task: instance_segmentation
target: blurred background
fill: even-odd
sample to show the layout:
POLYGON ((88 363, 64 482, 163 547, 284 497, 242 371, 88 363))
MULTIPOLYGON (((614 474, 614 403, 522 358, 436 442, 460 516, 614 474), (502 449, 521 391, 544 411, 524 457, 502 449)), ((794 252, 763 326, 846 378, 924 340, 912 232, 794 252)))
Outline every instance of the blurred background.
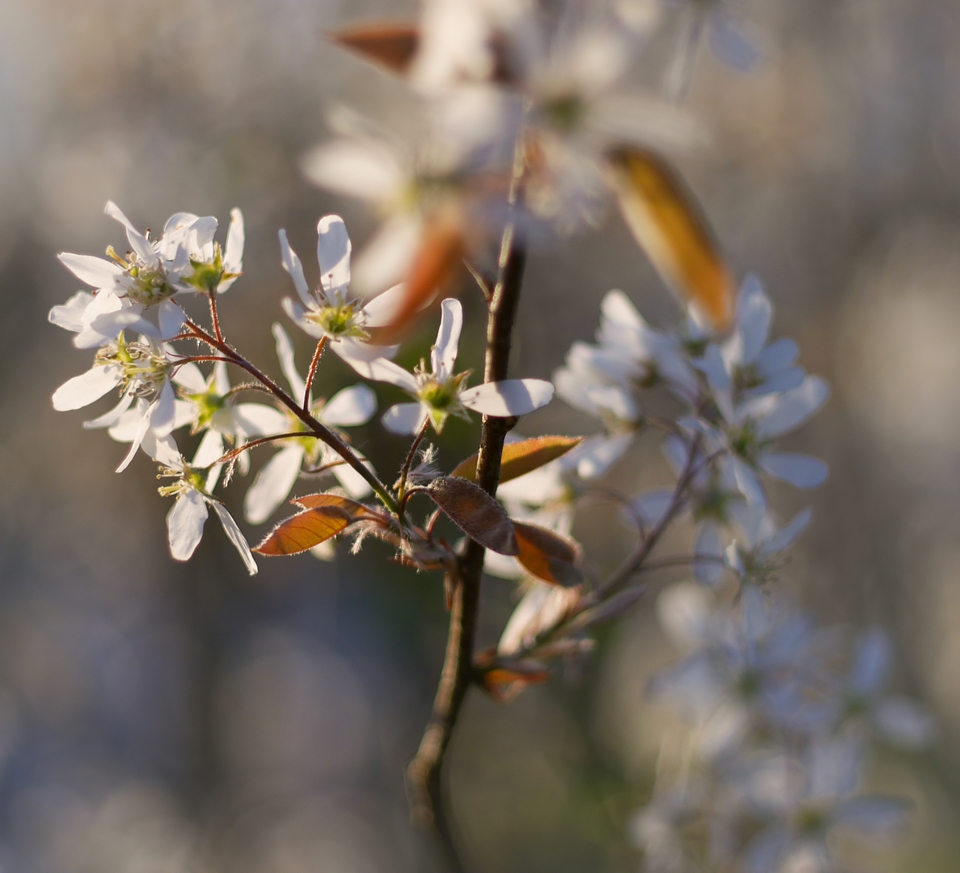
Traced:
MULTIPOLYGON (((412 106, 402 86, 323 41, 323 29, 383 14, 414 14, 414 4, 367 0, 84 0, 0 0, 0 692, 0 869, 5 873, 403 873, 431 868, 408 822, 401 776, 426 720, 442 654, 446 620, 438 579, 388 565, 377 543, 337 563, 261 560, 261 574, 251 580, 214 522, 191 564, 170 561, 153 465, 142 458, 120 477, 112 472, 126 448, 80 426, 83 413, 54 414, 49 394, 89 361, 45 315, 79 286, 54 258, 59 250, 96 254, 124 240, 102 210, 106 199, 116 200, 138 227, 158 227, 176 210, 221 216, 239 205, 247 218, 246 273, 224 301, 224 327, 236 345, 277 374, 268 328, 290 288, 279 263, 276 229, 286 227, 310 274, 317 216, 341 211, 359 243, 374 229, 371 214, 307 185, 297 171, 297 157, 326 136, 324 113, 339 102, 402 126, 412 106)), ((871 777, 875 785, 911 795, 918 808, 911 837, 879 864, 888 870, 953 871, 960 867, 960 467, 960 9, 954 0, 757 0, 734 5, 765 54, 748 77, 727 70, 704 48, 688 103, 710 134, 706 146, 676 157, 738 268, 759 273, 777 307, 775 331, 797 337, 807 369, 824 374, 836 390, 826 409, 792 444, 829 460, 832 478, 811 500, 817 516, 784 577, 793 597, 824 621, 856 629, 879 624, 892 631, 900 657, 894 687, 924 700, 940 722, 938 746, 922 756, 881 755, 871 777)), ((502 706, 474 693, 451 750, 452 801, 470 854, 488 871, 632 871, 639 857, 626 835, 629 816, 649 796, 657 750, 672 721, 641 698, 651 670, 675 656, 657 629, 651 600, 604 638, 587 665, 502 706)), ((548 378, 574 339, 591 339, 603 293, 620 286, 654 322, 670 319, 674 307, 616 215, 559 251, 533 253, 522 306, 514 373, 548 378)), ((578 531, 598 567, 611 565, 629 540, 598 510, 584 512, 578 531)), ((493 644, 511 609, 512 585, 494 579, 486 587, 481 642, 493 644)), ((618 481, 663 481, 655 445, 643 442, 614 472, 618 481)), ((406 445, 369 427, 355 437, 383 471, 398 468, 406 445)), ((523 424, 529 432, 582 432, 591 422, 557 404, 523 424)), ((476 431, 457 421, 442 446, 447 462, 467 455, 476 431)), ((466 362, 478 364, 482 331, 477 300, 468 304, 466 362)), ((334 358, 322 367, 318 389, 330 393, 351 377, 334 358)), ((785 518, 805 502, 786 490, 773 496, 785 518)), ((292 330, 303 366, 310 351, 305 337, 292 330)), ((428 348, 432 326, 426 326, 410 357, 428 348)), ((239 516, 240 492, 227 501, 239 516)))

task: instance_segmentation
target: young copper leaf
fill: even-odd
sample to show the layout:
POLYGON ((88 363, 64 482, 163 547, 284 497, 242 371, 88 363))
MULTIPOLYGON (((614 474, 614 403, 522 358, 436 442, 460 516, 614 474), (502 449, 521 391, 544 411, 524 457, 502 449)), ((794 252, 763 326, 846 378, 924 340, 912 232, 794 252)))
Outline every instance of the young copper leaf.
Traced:
POLYGON ((332 505, 303 511, 279 524, 253 551, 267 556, 294 555, 308 550, 341 532, 355 520, 346 510, 332 505))
POLYGON ((338 508, 345 512, 354 521, 374 515, 370 509, 357 501, 335 494, 319 493, 295 498, 290 501, 304 509, 319 509, 331 507, 338 508))
POLYGON ((610 177, 622 213, 637 241, 669 287, 696 307, 718 331, 730 326, 734 307, 735 289, 732 274, 721 253, 706 219, 683 181, 661 157, 649 151, 633 147, 621 147, 607 155, 610 177))
POLYGON ((419 32, 415 26, 392 23, 380 23, 353 26, 332 32, 328 34, 332 41, 358 54, 365 59, 381 65, 393 72, 403 75, 407 73, 419 46, 419 32))
POLYGON ((404 283, 405 293, 390 324, 376 332, 375 340, 379 343, 390 343, 411 324, 434 296, 449 285, 459 269, 465 252, 465 243, 459 217, 450 210, 439 210, 425 221, 418 248, 404 283))
POLYGON ((514 520, 515 535, 519 548, 516 559, 530 573, 541 580, 558 585, 571 586, 579 584, 583 578, 578 565, 580 558, 580 547, 571 540, 545 528, 514 520))
POLYGON ((479 544, 497 553, 517 556, 519 549, 513 523, 497 500, 489 495, 478 486, 462 478, 440 477, 431 482, 426 492, 456 525, 479 544))
POLYGON ((493 668, 482 675, 482 686, 492 698, 498 702, 508 702, 516 698, 528 685, 546 682, 550 676, 549 671, 545 669, 538 671, 533 670, 529 672, 500 668, 493 668))
MULTIPOLYGON (((500 483, 505 482, 530 472, 560 457, 583 441, 583 437, 551 436, 543 436, 518 442, 505 444, 501 456, 500 483)), ((476 483, 478 455, 474 454, 457 466, 451 474, 476 483)))

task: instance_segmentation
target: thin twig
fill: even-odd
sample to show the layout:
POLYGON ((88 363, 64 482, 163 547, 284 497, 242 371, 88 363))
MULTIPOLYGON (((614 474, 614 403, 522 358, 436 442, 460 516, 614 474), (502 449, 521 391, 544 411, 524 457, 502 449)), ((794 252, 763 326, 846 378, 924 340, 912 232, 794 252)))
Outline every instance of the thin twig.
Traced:
MULTIPOLYGON (((444 808, 441 777, 444 757, 466 693, 475 678, 473 655, 479 609, 480 587, 485 549, 473 540, 469 540, 454 572, 449 573, 444 584, 452 596, 446 652, 431 716, 416 755, 407 770, 408 796, 413 822, 434 831, 452 872, 465 870, 444 808)), ((526 260, 526 249, 514 225, 507 225, 501 241, 498 280, 489 306, 484 377, 485 383, 502 380, 507 376, 512 337, 526 260)), ((509 419, 484 416, 477 465, 477 483, 488 493, 494 496, 499 481, 501 458, 505 436, 513 421, 509 419)), ((513 208, 518 199, 523 170, 519 148, 509 202, 513 208)))
POLYGON ((227 357, 231 363, 245 370, 266 388, 278 400, 309 428, 312 434, 329 446, 365 479, 386 507, 392 512, 396 512, 397 505, 386 486, 366 467, 355 453, 332 431, 317 420, 272 379, 244 358, 225 342, 220 341, 189 319, 185 324, 194 334, 196 338, 204 342, 227 357))
POLYGON ((322 336, 318 342, 310 366, 306 379, 302 406, 305 411, 309 412, 310 402, 310 396, 313 382, 316 374, 317 368, 327 341, 327 336, 322 336))
POLYGON ((215 289, 208 292, 211 318, 212 324, 214 329, 214 333, 218 341, 225 342, 223 334, 221 329, 218 310, 217 293, 215 289))
POLYGON ((297 438, 301 438, 306 435, 301 432, 291 432, 281 434, 266 436, 252 440, 230 450, 218 459, 210 464, 209 467, 224 463, 228 463, 232 461, 245 451, 249 450, 262 445, 284 439, 297 438))
POLYGON ((406 502, 405 498, 407 481, 408 475, 417 451, 427 431, 429 424, 429 418, 426 418, 416 435, 412 443, 402 466, 398 482, 395 487, 398 497, 398 506, 399 504, 398 516, 402 525, 403 521, 403 513, 406 502))
POLYGON ((615 593, 647 559, 668 526, 681 509, 686 499, 687 490, 698 470, 697 461, 700 452, 701 440, 699 434, 692 442, 689 455, 683 471, 678 479, 671 501, 666 511, 655 526, 605 582, 597 588, 592 597, 585 599, 585 605, 594 605, 615 593))

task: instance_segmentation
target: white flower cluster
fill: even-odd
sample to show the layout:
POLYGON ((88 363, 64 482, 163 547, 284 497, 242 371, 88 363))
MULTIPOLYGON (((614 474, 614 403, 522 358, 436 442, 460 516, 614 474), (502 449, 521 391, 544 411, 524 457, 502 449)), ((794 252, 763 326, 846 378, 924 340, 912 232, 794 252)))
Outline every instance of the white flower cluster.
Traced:
MULTIPOLYGON (((931 740, 932 722, 916 702, 882 693, 891 647, 879 629, 861 634, 845 672, 837 635, 817 628, 807 616, 788 608, 772 586, 786 551, 811 521, 809 508, 778 528, 769 508, 763 481, 766 476, 806 489, 822 484, 828 471, 820 460, 775 450, 775 440, 807 420, 827 399, 827 385, 796 365, 797 345, 786 338, 767 343, 773 308, 757 279, 749 276, 740 291, 733 330, 722 343, 708 337, 689 319, 680 332, 661 332, 649 326, 620 290, 605 296, 596 344, 576 343, 553 378, 560 398, 603 423, 603 430, 557 461, 502 485, 499 495, 512 514, 569 535, 578 501, 596 489, 596 483, 645 427, 663 431, 661 447, 676 478, 673 487, 634 496, 624 514, 651 544, 671 521, 685 515, 695 528, 692 555, 676 563, 688 563, 696 580, 666 589, 657 601, 662 624, 685 658, 653 679, 650 695, 673 705, 691 726, 683 768, 632 821, 632 835, 644 854, 644 870, 682 873, 689 870, 742 870, 751 873, 834 870, 829 838, 835 828, 871 833, 896 829, 909 810, 901 799, 857 793, 869 742, 875 737, 904 749, 919 749, 931 740), (670 415, 654 415, 650 409, 671 408, 670 415)), ((569 591, 527 578, 527 590, 503 633, 497 652, 507 658, 542 658, 542 635, 562 623, 573 603, 569 591)), ((509 577, 525 576, 516 560, 488 554, 487 571, 509 577)))
MULTIPOLYGON (((245 517, 252 523, 264 523, 289 495, 300 475, 329 469, 352 499, 370 495, 370 483, 310 430, 309 420, 334 431, 367 423, 377 410, 376 394, 363 382, 343 389, 328 399, 314 399, 310 384, 296 368, 292 343, 280 324, 272 325, 279 362, 290 389, 286 405, 239 402, 227 375, 227 364, 246 365, 222 340, 205 333, 187 318, 180 296, 199 291, 209 296, 215 317, 217 299, 241 273, 243 240, 243 216, 235 209, 224 253, 214 239, 217 219, 180 213, 169 218, 159 240, 138 232, 113 203, 105 211, 124 225, 132 252, 121 258, 109 247, 109 259, 62 253, 61 262, 95 290, 78 292, 64 305, 51 309, 50 322, 76 333, 75 346, 96 349, 92 368, 62 385, 53 395, 54 409, 65 411, 87 407, 115 389, 121 393, 115 408, 84 424, 87 428, 105 428, 113 439, 131 445, 117 472, 127 467, 139 449, 161 464, 162 474, 178 481, 159 490, 178 499, 168 515, 169 544, 174 559, 189 560, 200 541, 209 506, 213 507, 251 573, 258 571, 246 539, 213 491, 225 463, 246 474, 250 460, 242 448, 252 441, 279 442, 281 450, 259 471, 244 500, 245 517), (172 434, 181 428, 203 435, 190 464, 183 459, 172 434), (174 341, 205 340, 223 354, 195 355, 175 350, 174 341), (205 361, 215 361, 207 377, 197 364, 205 361)), ((454 372, 463 319, 461 303, 453 299, 443 301, 440 328, 429 365, 410 374, 389 360, 399 347, 371 345, 368 330, 385 324, 394 312, 402 285, 364 303, 349 293, 351 243, 341 218, 327 215, 318 224, 319 287, 309 290, 300 261, 280 230, 281 263, 291 276, 303 306, 284 300, 284 309, 311 336, 327 344, 367 379, 395 384, 409 392, 416 402, 394 406, 383 417, 383 425, 393 433, 416 434, 429 423, 438 434, 449 415, 467 416, 467 409, 494 416, 521 416, 549 402, 554 386, 540 379, 507 380, 466 388, 469 372, 454 372)), ((314 550, 318 557, 329 557, 329 543, 314 550)))

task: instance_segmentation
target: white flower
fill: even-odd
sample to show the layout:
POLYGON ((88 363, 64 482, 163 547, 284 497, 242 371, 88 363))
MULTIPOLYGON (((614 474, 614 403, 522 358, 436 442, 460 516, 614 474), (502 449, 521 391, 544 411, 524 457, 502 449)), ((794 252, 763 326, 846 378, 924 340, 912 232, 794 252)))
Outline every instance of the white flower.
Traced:
POLYGON ((135 403, 136 427, 129 452, 117 470, 121 471, 128 466, 148 431, 160 438, 169 435, 175 426, 176 414, 175 397, 170 378, 175 361, 169 348, 149 336, 141 336, 138 342, 127 343, 121 331, 116 339, 106 342, 97 353, 94 366, 87 372, 64 383, 53 395, 53 406, 58 412, 83 408, 119 386, 122 392, 120 403, 111 411, 87 424, 94 427, 112 425, 135 403))
MULTIPOLYGON (((179 387, 181 398, 175 401, 175 418, 173 431, 189 425, 193 434, 204 430, 204 444, 219 457, 224 451, 224 436, 232 440, 240 447, 251 438, 283 432, 287 423, 287 416, 274 407, 253 403, 236 403, 230 394, 230 386, 226 364, 222 361, 216 363, 209 378, 204 378, 198 366, 191 362, 178 366, 170 380, 179 387)), ((130 443, 135 439, 140 419, 133 410, 127 410, 117 417, 115 410, 107 415, 85 423, 84 427, 107 427, 109 435, 116 441, 130 443)), ((236 457, 241 474, 249 470, 249 455, 245 452, 236 457)))
POLYGON ((657 675, 651 684, 651 691, 672 701, 700 725, 699 751, 709 759, 739 746, 753 722, 804 732, 821 724, 821 711, 812 709, 808 693, 819 670, 819 651, 825 639, 803 615, 769 610, 755 587, 744 589, 739 616, 714 610, 714 600, 708 591, 691 583, 667 588, 657 602, 660 623, 679 647, 692 652, 683 662, 657 675))
POLYGON ((789 338, 781 338, 767 346, 769 330, 773 314, 773 308, 758 279, 750 274, 744 281, 738 296, 734 328, 729 338, 719 348, 719 359, 711 347, 706 358, 699 366, 705 370, 716 393, 717 402, 729 410, 734 403, 772 393, 779 393, 799 387, 805 379, 805 372, 794 363, 798 354, 797 344, 789 338), (723 366, 724 374, 714 371, 720 361, 723 366))
POLYGON ((459 88, 442 98, 429 101, 427 115, 414 128, 420 137, 418 143, 403 143, 401 137, 376 130, 370 122, 340 113, 334 125, 346 129, 346 135, 318 147, 305 156, 301 165, 308 179, 326 189, 363 200, 377 211, 384 220, 357 260, 352 281, 360 297, 370 296, 406 278, 425 241, 457 250, 465 246, 481 250, 484 242, 502 225, 502 186, 490 184, 491 178, 510 179, 513 135, 501 131, 509 121, 502 100, 491 88, 459 88))
POLYGON ((778 529, 764 507, 753 504, 740 504, 733 506, 732 511, 742 530, 742 542, 730 543, 725 552, 726 563, 743 581, 762 582, 779 567, 778 556, 796 541, 810 523, 812 511, 808 508, 798 512, 790 522, 778 529))
POLYGON ((715 56, 725 64, 741 72, 749 72, 761 58, 760 51, 745 29, 727 10, 725 0, 664 0, 669 6, 682 6, 687 18, 681 31, 673 62, 667 75, 666 88, 668 96, 675 100, 683 99, 690 85, 696 53, 703 31, 706 30, 709 44, 715 56))
MULTIPOLYGON (((282 448, 260 470, 245 497, 244 513, 247 520, 256 524, 264 522, 286 498, 292 489, 305 462, 312 466, 338 462, 340 457, 309 433, 301 420, 291 414, 286 416, 273 433, 302 432, 304 436, 283 441, 282 448)), ((358 384, 342 390, 325 402, 315 403, 311 395, 307 403, 312 415, 323 424, 334 427, 349 427, 366 423, 376 411, 376 396, 367 385, 358 384)), ((296 369, 292 344, 281 326, 274 323, 273 328, 279 361, 295 397, 302 398, 305 392, 305 381, 296 369)), ((371 493, 370 485, 353 468, 340 462, 331 471, 352 497, 359 498, 371 493)))
POLYGON ((189 213, 178 213, 168 219, 164 227, 163 239, 170 245, 175 244, 182 246, 188 254, 192 272, 184 276, 185 283, 200 291, 224 293, 242 273, 242 260, 245 241, 244 217, 239 209, 235 208, 231 211, 231 220, 228 230, 224 250, 213 237, 219 222, 212 216, 202 218, 189 213))
POLYGON ((828 838, 836 828, 849 829, 873 836, 901 827, 909 810, 907 802, 895 797, 855 794, 862 756, 862 747, 854 737, 820 738, 811 743, 802 762, 794 762, 781 755, 770 756, 757 762, 753 772, 744 774, 744 792, 748 801, 760 815, 773 813, 774 821, 750 842, 743 857, 747 873, 786 873, 797 870, 825 873, 834 869, 828 838))
POLYGON ((186 561, 192 556, 202 537, 203 528, 211 506, 217 515, 229 540, 235 546, 250 574, 255 575, 258 570, 247 541, 229 512, 211 493, 219 477, 220 465, 215 465, 207 469, 219 456, 212 443, 202 442, 192 463, 188 466, 170 439, 159 441, 153 449, 153 456, 162 466, 163 476, 176 478, 176 483, 158 489, 163 496, 176 496, 176 502, 167 516, 168 539, 172 557, 179 561, 186 561))
POLYGON ((766 395, 746 400, 735 405, 725 403, 723 398, 729 395, 730 382, 717 347, 710 345, 702 362, 719 413, 717 422, 712 424, 700 419, 684 419, 679 422, 682 426, 705 437, 705 452, 722 452, 726 457, 725 463, 731 464, 739 488, 749 502, 765 505, 765 495, 758 477, 759 471, 802 489, 816 488, 827 478, 828 468, 821 459, 794 453, 772 451, 773 441, 798 427, 816 412, 829 396, 829 389, 823 379, 807 375, 799 386, 783 393, 766 395))
POLYGON ((552 397, 554 389, 552 383, 535 379, 516 379, 487 383, 471 388, 463 387, 470 372, 454 373, 463 318, 462 307, 457 299, 443 300, 441 322, 435 345, 431 348, 431 363, 429 371, 424 361, 413 374, 385 359, 366 360, 350 358, 347 353, 342 356, 361 375, 368 379, 393 384, 408 392, 418 402, 395 405, 386 412, 382 420, 388 430, 401 434, 416 434, 428 419, 438 434, 450 414, 466 418, 468 409, 490 416, 503 417, 524 415, 548 403, 552 397))
POLYGON ((293 280, 302 305, 288 298, 283 301, 284 310, 305 332, 317 339, 326 337, 330 342, 332 350, 339 355, 382 357, 393 355, 397 347, 377 347, 368 344, 369 334, 367 329, 387 325, 396 313, 403 297, 403 285, 395 286, 365 303, 350 293, 351 271, 350 262, 352 246, 343 220, 334 214, 319 219, 317 254, 320 271, 320 287, 312 292, 308 287, 300 260, 288 243, 285 231, 279 231, 283 266, 293 280))
POLYGON ((137 230, 113 202, 108 202, 104 211, 124 226, 131 251, 123 258, 110 247, 107 252, 111 259, 62 252, 58 258, 79 278, 98 292, 84 297, 76 295, 64 306, 51 309, 49 321, 77 333, 73 343, 79 348, 93 348, 113 339, 123 330, 136 331, 159 339, 175 336, 184 321, 183 311, 172 299, 179 291, 190 290, 184 279, 192 270, 188 251, 184 245, 187 234, 206 227, 211 220, 215 231, 217 220, 193 218, 193 223, 184 223, 173 236, 152 240, 137 230), (155 305, 158 311, 159 329, 142 314, 155 305))
POLYGON ((881 737, 892 745, 909 750, 922 749, 930 743, 934 733, 934 724, 929 714, 916 702, 906 697, 883 694, 891 657, 891 645, 888 637, 882 630, 874 628, 863 632, 857 637, 850 671, 838 701, 839 716, 865 720, 881 737))

